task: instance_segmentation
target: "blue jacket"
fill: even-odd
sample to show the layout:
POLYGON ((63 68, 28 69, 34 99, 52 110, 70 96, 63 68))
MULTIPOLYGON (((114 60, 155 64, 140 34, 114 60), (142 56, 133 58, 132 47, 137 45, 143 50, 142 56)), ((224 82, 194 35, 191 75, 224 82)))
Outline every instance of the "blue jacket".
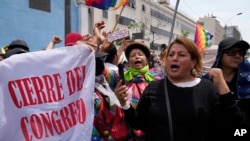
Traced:
MULTIPOLYGON (((240 65, 239 64, 237 78, 237 82, 236 86, 238 94, 238 99, 250 99, 250 64, 249 62, 245 57, 243 61, 240 65)), ((223 54, 223 51, 218 51, 217 54, 216 59, 213 65, 212 64, 212 68, 220 68, 220 61, 223 54)), ((202 77, 205 78, 209 78, 207 73, 202 77)))

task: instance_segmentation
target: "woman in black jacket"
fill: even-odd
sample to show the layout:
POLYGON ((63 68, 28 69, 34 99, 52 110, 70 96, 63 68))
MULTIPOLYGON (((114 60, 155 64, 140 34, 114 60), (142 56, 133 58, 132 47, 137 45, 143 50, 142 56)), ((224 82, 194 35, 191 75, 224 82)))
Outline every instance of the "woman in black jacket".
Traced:
POLYGON ((227 86, 220 69, 211 69, 209 73, 212 80, 213 78, 214 85, 210 80, 201 79, 197 77, 201 71, 202 65, 201 57, 194 42, 186 38, 176 38, 170 45, 166 53, 166 70, 167 74, 166 78, 158 81, 154 81, 149 84, 144 91, 136 109, 133 108, 127 98, 126 87, 120 83, 116 87, 115 92, 125 113, 125 118, 133 128, 143 130, 145 133, 145 140, 155 140, 159 141, 163 140, 178 141, 186 140, 195 141, 208 141, 220 139, 220 133, 228 123, 237 121, 235 102, 228 87, 227 86))

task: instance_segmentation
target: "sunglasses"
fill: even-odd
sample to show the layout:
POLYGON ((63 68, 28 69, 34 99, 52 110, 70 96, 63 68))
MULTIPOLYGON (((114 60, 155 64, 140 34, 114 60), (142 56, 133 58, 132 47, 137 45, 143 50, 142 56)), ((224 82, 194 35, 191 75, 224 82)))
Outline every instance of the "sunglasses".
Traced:
POLYGON ((237 53, 241 56, 245 56, 246 55, 246 51, 244 50, 227 50, 223 52, 225 53, 223 54, 225 54, 229 56, 235 56, 237 53))

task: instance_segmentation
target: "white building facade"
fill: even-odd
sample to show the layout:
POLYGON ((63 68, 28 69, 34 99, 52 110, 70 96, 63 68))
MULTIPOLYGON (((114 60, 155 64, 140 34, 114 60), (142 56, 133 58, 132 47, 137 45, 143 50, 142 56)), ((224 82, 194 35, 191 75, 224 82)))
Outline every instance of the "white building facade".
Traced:
POLYGON ((133 27, 129 29, 131 35, 134 33, 143 33, 144 36, 138 40, 142 40, 148 45, 152 47, 150 49, 159 50, 160 44, 164 44, 168 45, 170 34, 172 34, 172 39, 173 39, 179 36, 183 36, 182 31, 186 31, 189 33, 187 37, 194 41, 195 31, 195 26, 196 22, 187 17, 183 14, 177 12, 173 33, 171 33, 171 28, 173 21, 174 9, 168 5, 169 1, 141 0, 130 0, 121 13, 122 7, 116 10, 104 11, 96 8, 90 7, 86 7, 84 1, 78 0, 79 10, 79 20, 80 32, 84 33, 89 32, 91 33, 93 23, 98 22, 96 21, 105 20, 106 26, 104 30, 108 31, 112 31, 117 21, 116 30, 127 28, 129 24, 133 23, 137 23, 139 25, 133 27), (86 17, 88 17, 88 21, 86 21, 86 17), (121 14, 119 18, 120 12, 121 14), (118 17, 119 19, 117 23, 118 17))

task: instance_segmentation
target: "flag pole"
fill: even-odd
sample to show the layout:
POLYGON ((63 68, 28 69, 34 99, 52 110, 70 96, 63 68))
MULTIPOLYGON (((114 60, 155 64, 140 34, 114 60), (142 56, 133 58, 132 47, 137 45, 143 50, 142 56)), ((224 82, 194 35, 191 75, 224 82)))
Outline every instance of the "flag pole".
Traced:
POLYGON ((112 32, 114 32, 116 28, 122 13, 125 7, 125 6, 124 4, 119 14, 117 20, 116 18, 116 22, 113 28, 112 32))
POLYGON ((175 9, 173 18, 172 23, 170 35, 168 45, 169 46, 172 40, 173 32, 174 27, 175 23, 176 16, 179 3, 180 0, 177 0, 175 9))

